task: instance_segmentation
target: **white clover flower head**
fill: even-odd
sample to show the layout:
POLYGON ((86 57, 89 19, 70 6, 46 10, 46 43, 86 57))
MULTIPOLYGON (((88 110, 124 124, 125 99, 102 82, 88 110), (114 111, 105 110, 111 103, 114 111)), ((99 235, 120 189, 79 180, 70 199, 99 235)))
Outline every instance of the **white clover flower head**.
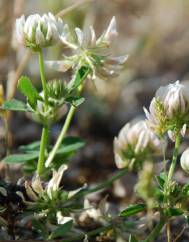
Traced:
POLYGON ((113 57, 106 53, 107 50, 110 46, 113 40, 118 34, 116 28, 116 21, 115 17, 113 17, 106 31, 104 31, 102 35, 97 39, 93 26, 90 26, 89 32, 90 34, 88 35, 79 28, 75 28, 75 36, 72 36, 68 30, 66 34, 61 35, 61 39, 62 43, 73 51, 73 55, 69 56, 63 56, 63 61, 46 61, 47 66, 58 71, 65 72, 71 68, 77 69, 83 66, 87 66, 91 71, 91 76, 94 80, 97 76, 100 78, 109 78, 118 76, 125 63, 128 58, 128 55, 123 56, 113 57))
POLYGON ((189 114, 189 86, 182 84, 178 81, 174 83, 159 88, 156 93, 154 98, 152 100, 150 105, 149 112, 145 109, 145 111, 147 118, 149 127, 155 132, 159 135, 163 135, 164 133, 168 132, 169 137, 174 141, 175 132, 174 127, 181 132, 182 137, 186 131, 188 118, 187 117, 189 114))
POLYGON ((114 150, 115 160, 116 166, 120 169, 126 167, 131 163, 138 159, 142 160, 148 157, 149 153, 157 153, 157 154, 161 152, 162 144, 162 143, 158 138, 147 126, 146 122, 142 120, 132 125, 128 123, 121 129, 117 137, 114 138, 114 150))
POLYGON ((180 159, 180 163, 182 168, 185 172, 189 173, 189 148, 187 148, 182 154, 180 159))
POLYGON ((67 29, 67 27, 60 18, 57 19, 53 14, 49 12, 48 14, 45 14, 41 16, 38 14, 34 14, 27 17, 26 19, 24 15, 23 15, 19 18, 16 21, 16 36, 19 43, 27 47, 37 50, 38 48, 50 46, 57 43, 60 39, 60 35, 67 29))

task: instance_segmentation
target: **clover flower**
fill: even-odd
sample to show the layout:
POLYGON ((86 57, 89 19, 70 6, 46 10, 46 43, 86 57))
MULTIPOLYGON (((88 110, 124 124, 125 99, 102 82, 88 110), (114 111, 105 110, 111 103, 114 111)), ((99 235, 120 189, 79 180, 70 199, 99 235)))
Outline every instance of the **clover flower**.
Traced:
POLYGON ((43 197, 47 195, 47 197, 51 200, 53 199, 54 195, 54 194, 58 192, 61 180, 64 172, 67 168, 67 166, 66 165, 62 165, 58 170, 58 171, 53 170, 53 174, 51 180, 43 187, 42 183, 39 177, 39 176, 34 176, 30 185, 29 182, 25 181, 25 186, 26 192, 29 198, 34 202, 38 201, 38 199, 43 197))
POLYGON ((63 60, 59 61, 46 61, 46 63, 49 67, 58 71, 65 72, 71 68, 78 69, 83 66, 86 66, 90 68, 92 73, 92 78, 95 79, 97 75, 100 78, 107 78, 114 77, 118 76, 120 71, 122 68, 128 57, 126 54, 126 56, 112 57, 108 54, 104 52, 109 48, 111 44, 113 39, 118 35, 116 28, 116 21, 115 17, 113 17, 106 31, 104 31, 102 35, 98 38, 96 38, 96 33, 91 25, 89 33, 90 31, 89 37, 79 28, 75 28, 75 36, 71 35, 67 30, 67 34, 63 33, 61 36, 62 43, 73 51, 73 55, 69 56, 63 56, 63 60))
POLYGON ((117 137, 114 138, 114 150, 115 160, 116 166, 120 169, 126 167, 130 167, 131 169, 136 161, 138 165, 151 155, 150 154, 157 154, 161 152, 162 144, 160 140, 157 137, 147 126, 145 121, 142 120, 132 125, 128 123, 121 129, 117 137))
POLYGON ((180 159, 180 163, 182 168, 185 172, 189 173, 189 148, 187 148, 182 154, 180 159))
MULTIPOLYGON (((26 192, 31 201, 26 201, 26 199, 20 193, 17 195, 20 195, 25 203, 28 204, 32 204, 34 201, 34 203, 41 199, 44 199, 46 202, 48 199, 52 200, 56 198, 58 192, 61 192, 60 187, 60 183, 62 179, 64 173, 67 169, 68 168, 67 165, 63 165, 56 171, 57 170, 53 170, 52 178, 50 180, 47 184, 43 184, 39 176, 34 176, 30 184, 27 180, 25 183, 25 186, 26 192)), ((86 183, 84 186, 72 191, 66 192, 68 191, 64 191, 66 194, 67 192, 67 199, 69 199, 73 197, 83 189, 87 188, 86 187, 86 183)))
POLYGON ((149 109, 149 113, 145 108, 144 110, 146 114, 148 121, 147 121, 150 128, 156 133, 161 136, 168 132, 169 137, 173 140, 175 136, 175 132, 180 132, 184 136, 189 119, 189 86, 182 84, 178 81, 174 83, 159 88, 156 93, 154 98, 152 100, 149 109))
POLYGON ((42 16, 38 15, 40 14, 35 14, 28 16, 25 20, 25 16, 23 15, 19 18, 16 21, 16 36, 19 43, 27 47, 31 48, 35 50, 39 48, 44 47, 50 46, 56 43, 60 40, 60 34, 62 34, 67 27, 60 18, 56 19, 56 18, 52 13, 49 13, 42 16))

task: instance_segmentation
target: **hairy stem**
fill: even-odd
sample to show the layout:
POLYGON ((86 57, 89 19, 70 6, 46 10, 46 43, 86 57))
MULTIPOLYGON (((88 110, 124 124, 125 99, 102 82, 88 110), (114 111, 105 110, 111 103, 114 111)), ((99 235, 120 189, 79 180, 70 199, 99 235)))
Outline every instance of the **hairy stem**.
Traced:
MULTIPOLYGON (((49 128, 48 125, 44 125, 42 131, 41 139, 40 148, 39 158, 37 166, 37 174, 40 175, 42 174, 44 167, 45 155, 47 147, 48 141, 49 128)), ((48 107, 48 99, 47 88, 47 84, 45 76, 44 66, 44 62, 42 49, 40 49, 38 53, 39 53, 39 66, 41 79, 44 96, 45 107, 44 108, 45 110, 43 111, 47 111, 48 107)))
POLYGON ((150 234, 145 240, 142 241, 145 242, 151 242, 155 241, 155 240, 159 235, 160 234, 162 229, 165 224, 166 221, 165 220, 162 215, 161 217, 160 215, 160 220, 150 234))

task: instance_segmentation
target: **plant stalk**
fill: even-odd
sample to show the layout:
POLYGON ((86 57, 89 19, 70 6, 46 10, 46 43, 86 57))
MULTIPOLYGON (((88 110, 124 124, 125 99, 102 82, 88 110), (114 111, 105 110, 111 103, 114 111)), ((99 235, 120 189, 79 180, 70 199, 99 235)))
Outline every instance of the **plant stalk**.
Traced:
POLYGON ((172 178, 174 174, 175 169, 178 155, 181 142, 181 138, 180 134, 177 134, 176 136, 175 147, 173 152, 173 156, 170 168, 168 173, 167 184, 168 185, 172 179, 172 178))
POLYGON ((128 171, 129 170, 125 168, 123 169, 122 169, 116 173, 117 174, 111 176, 110 178, 99 184, 93 188, 89 189, 88 190, 83 192, 84 194, 82 195, 86 195, 92 193, 97 192, 106 188, 110 186, 110 184, 111 186, 113 182, 119 179, 125 175, 128 171))
POLYGON ((41 79, 44 96, 45 105, 46 109, 48 105, 48 101, 47 88, 47 84, 45 76, 44 65, 43 53, 42 49, 39 49, 38 54, 39 52, 39 66, 41 79))
POLYGON ((42 174, 44 167, 45 156, 47 144, 48 144, 49 130, 48 126, 44 126, 42 130, 41 140, 40 149, 39 158, 37 166, 37 174, 40 175, 42 174))
MULTIPOLYGON (((64 124, 61 131, 55 144, 51 152, 50 153, 48 158, 45 164, 46 167, 48 167, 53 160, 55 156, 57 151, 61 144, 64 138, 71 123, 71 122, 76 110, 76 108, 75 106, 71 106, 70 110, 69 111, 64 124)), ((79 95, 82 91, 84 86, 82 83, 78 88, 78 93, 79 95)), ((88 75, 85 76, 84 74, 83 78, 83 82, 84 80, 87 76, 88 75)), ((88 70, 88 72, 87 74, 90 72, 88 70)))
MULTIPOLYGON (((41 139, 40 148, 39 158, 37 166, 37 174, 40 175, 42 174, 44 167, 45 155, 47 147, 49 134, 49 129, 48 125, 44 125, 42 131, 41 139)), ((44 62, 42 49, 39 49, 38 54, 39 52, 39 66, 41 79, 44 96, 45 107, 44 108, 46 112, 48 108, 48 99, 47 88, 47 84, 45 76, 44 66, 44 62)))
POLYGON ((54 155, 55 157, 57 151, 61 144, 66 134, 71 122, 76 110, 76 107, 72 106, 71 107, 67 116, 63 127, 55 144, 51 152, 50 153, 48 158, 45 164, 46 167, 48 167, 54 158, 54 155))
POLYGON ((141 242, 151 242, 155 241, 155 240, 159 235, 161 231, 164 226, 166 221, 165 220, 162 215, 161 217, 160 215, 160 221, 158 223, 147 238, 141 242))

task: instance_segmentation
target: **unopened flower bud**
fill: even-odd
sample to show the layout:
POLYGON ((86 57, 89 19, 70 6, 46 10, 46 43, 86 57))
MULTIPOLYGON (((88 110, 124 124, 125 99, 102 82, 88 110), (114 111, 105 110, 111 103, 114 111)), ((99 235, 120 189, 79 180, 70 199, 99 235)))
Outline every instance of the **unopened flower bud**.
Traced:
MULTIPOLYGON (((27 117, 38 123, 47 124, 51 124, 59 120, 64 116, 67 111, 67 107, 66 104, 59 105, 59 101, 55 100, 57 99, 50 97, 48 98, 49 104, 47 110, 44 109, 45 105, 44 101, 40 100, 37 101, 37 105, 34 111, 35 112, 29 112, 27 113, 27 117), (47 118, 48 116, 48 120, 47 118)), ((42 93, 41 91, 40 95, 42 98, 43 100, 44 96, 43 91, 42 93)), ((32 107, 28 104, 31 109, 32 107)))
POLYGON ((180 159, 180 163, 182 168, 185 172, 189 173, 189 148, 187 148, 182 154, 180 159))

